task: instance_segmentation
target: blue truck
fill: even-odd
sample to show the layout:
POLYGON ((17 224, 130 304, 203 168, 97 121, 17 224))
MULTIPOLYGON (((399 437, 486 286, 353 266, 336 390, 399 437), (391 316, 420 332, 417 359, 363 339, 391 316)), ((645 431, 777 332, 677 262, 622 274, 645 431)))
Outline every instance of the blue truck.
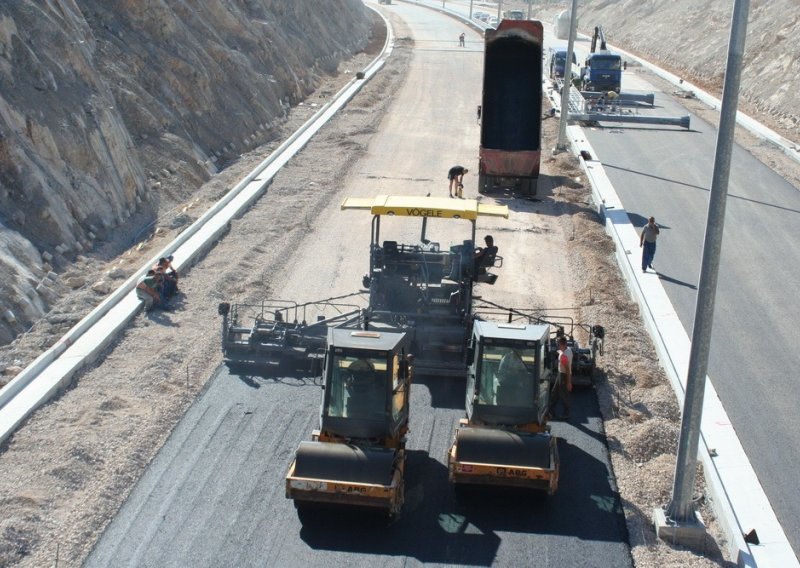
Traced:
MULTIPOLYGON (((549 63, 549 74, 552 80, 565 78, 565 65, 567 58, 567 49, 557 49, 552 51, 551 49, 549 63)), ((577 64, 577 60, 574 51, 572 57, 573 66, 577 64)))
POLYGON ((598 26, 595 29, 591 45, 591 51, 581 71, 581 83, 583 91, 604 92, 612 91, 619 93, 621 89, 621 84, 623 63, 621 56, 608 50, 602 28, 598 26), (599 50, 597 45, 599 39, 599 50))

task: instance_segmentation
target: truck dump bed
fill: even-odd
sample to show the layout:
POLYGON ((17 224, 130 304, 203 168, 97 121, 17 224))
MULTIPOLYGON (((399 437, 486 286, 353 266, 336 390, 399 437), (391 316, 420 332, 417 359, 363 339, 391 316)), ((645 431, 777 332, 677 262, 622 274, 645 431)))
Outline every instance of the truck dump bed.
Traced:
POLYGON ((480 160, 480 173, 490 176, 520 178, 538 178, 541 144, 542 64, 542 44, 543 30, 541 22, 525 20, 503 20, 496 30, 487 30, 484 63, 480 160))

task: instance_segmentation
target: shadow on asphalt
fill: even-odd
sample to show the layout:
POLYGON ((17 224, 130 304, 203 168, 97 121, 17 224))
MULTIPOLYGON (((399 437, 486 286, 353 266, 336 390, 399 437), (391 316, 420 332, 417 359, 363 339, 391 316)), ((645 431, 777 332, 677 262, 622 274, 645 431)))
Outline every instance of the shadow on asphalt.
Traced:
POLYGON ((574 396, 571 421, 554 423, 557 432, 561 466, 559 489, 553 496, 525 489, 478 486, 456 493, 448 478, 447 466, 419 450, 410 450, 407 455, 405 484, 406 500, 400 517, 391 523, 381 513, 337 507, 315 509, 310 516, 305 516, 300 538, 312 549, 364 554, 407 557, 426 563, 490 566, 495 562, 500 543, 511 534, 536 536, 555 535, 578 539, 582 541, 627 542, 627 533, 618 494, 611 488, 609 467, 597 456, 591 454, 583 447, 595 447, 602 434, 594 427, 599 419, 593 390, 587 389, 574 396))
POLYGON ((309 376, 309 372, 302 370, 288 369, 284 367, 275 367, 230 361, 224 363, 229 374, 253 389, 258 389, 267 384, 274 383, 286 384, 292 386, 313 386, 321 389, 322 381, 321 377, 309 376))
POLYGON ((460 409, 465 409, 466 381, 464 377, 415 376, 412 388, 412 392, 420 386, 424 386, 429 392, 431 406, 435 408, 460 409))

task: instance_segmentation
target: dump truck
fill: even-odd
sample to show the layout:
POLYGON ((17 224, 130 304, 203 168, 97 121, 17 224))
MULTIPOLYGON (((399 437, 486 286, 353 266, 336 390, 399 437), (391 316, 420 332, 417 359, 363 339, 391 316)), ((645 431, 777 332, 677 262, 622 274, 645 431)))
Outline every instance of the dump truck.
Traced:
POLYGON ((510 185, 522 195, 531 196, 536 194, 541 150, 543 27, 541 22, 533 20, 502 20, 496 30, 486 30, 485 43, 482 100, 480 108, 481 122, 479 157, 479 193, 489 192, 498 184, 510 185))
POLYGON ((313 431, 310 441, 301 442, 287 473, 285 484, 286 497, 293 500, 302 520, 316 505, 330 503, 383 510, 389 518, 397 515, 402 508, 404 497, 405 446, 408 429, 410 393, 413 371, 409 358, 409 341, 406 333, 382 332, 332 327, 328 329, 327 347, 323 370, 324 386, 319 427, 313 431))
POLYGON ((589 54, 581 71, 582 90, 589 92, 600 92, 605 93, 609 92, 620 93, 621 87, 623 65, 621 56, 608 50, 602 27, 595 26, 589 54))
MULTIPOLYGON (((550 49, 549 66, 549 77, 554 80, 564 78, 567 58, 567 49, 550 49)), ((577 65, 577 59, 573 51, 572 58, 572 65, 570 65, 570 69, 572 70, 573 65, 577 65)))
POLYGON ((448 455, 449 478, 457 490, 466 485, 496 485, 539 489, 551 495, 557 490, 560 466, 556 437, 551 434, 547 419, 550 396, 552 369, 550 346, 551 330, 549 324, 513 324, 475 321, 469 349, 471 360, 467 378, 466 401, 466 418, 460 421, 448 455))

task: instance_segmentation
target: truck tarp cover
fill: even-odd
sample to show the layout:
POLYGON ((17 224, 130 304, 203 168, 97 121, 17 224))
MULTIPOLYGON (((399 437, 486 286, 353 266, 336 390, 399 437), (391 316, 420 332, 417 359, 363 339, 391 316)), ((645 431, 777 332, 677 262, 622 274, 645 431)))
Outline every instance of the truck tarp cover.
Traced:
POLYGON ((514 21, 504 20, 495 32, 488 31, 485 48, 481 144, 483 148, 507 151, 532 151, 540 149, 541 133, 542 61, 542 23, 535 21, 514 21))

